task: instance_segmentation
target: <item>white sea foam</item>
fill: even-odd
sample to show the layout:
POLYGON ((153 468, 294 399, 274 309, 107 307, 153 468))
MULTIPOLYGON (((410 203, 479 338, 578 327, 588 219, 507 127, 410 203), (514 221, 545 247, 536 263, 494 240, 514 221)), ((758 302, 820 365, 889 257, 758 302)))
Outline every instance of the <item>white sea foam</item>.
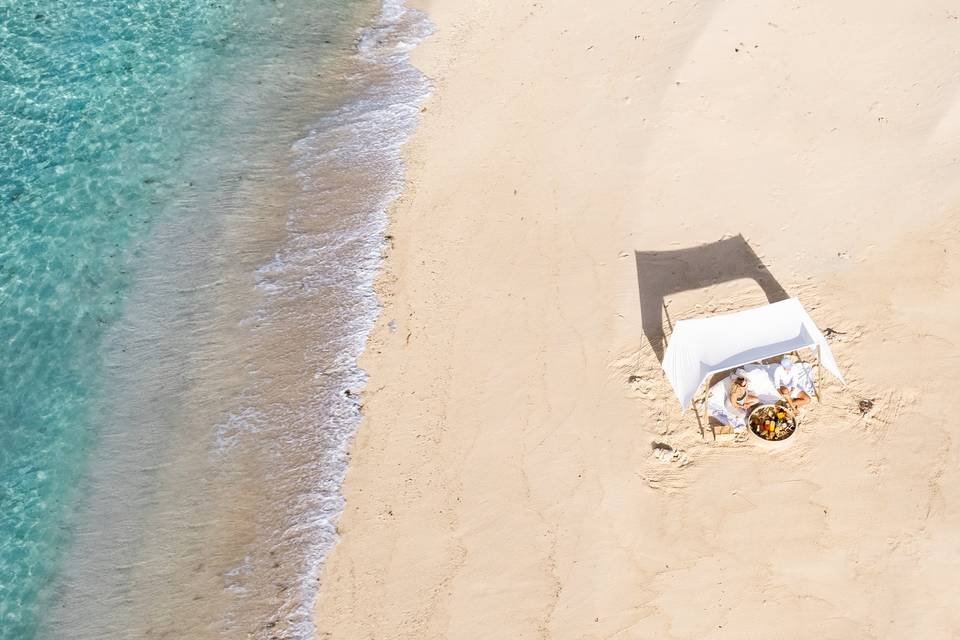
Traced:
POLYGON ((256 407, 246 407, 238 412, 229 412, 224 421, 216 425, 216 452, 222 456, 239 443, 244 434, 254 434, 262 430, 266 415, 256 407))
MULTIPOLYGON (((404 187, 401 148, 414 129, 420 104, 430 90, 429 81, 409 63, 408 52, 433 30, 423 13, 406 7, 400 0, 386 0, 377 19, 360 33, 357 42, 358 71, 352 78, 357 90, 348 102, 316 122, 307 135, 293 145, 295 170, 302 193, 288 212, 286 245, 256 271, 256 286, 265 296, 263 305, 246 321, 265 333, 289 323, 290 309, 304 309, 303 302, 310 303, 308 316, 298 318, 307 336, 323 336, 323 342, 307 346, 303 352, 305 374, 315 382, 313 396, 300 406, 278 405, 249 409, 229 417, 217 430, 218 446, 228 452, 241 438, 266 424, 284 425, 276 437, 293 439, 289 447, 309 449, 312 459, 296 472, 306 483, 277 478, 294 492, 284 510, 287 519, 266 544, 303 556, 297 588, 289 590, 264 636, 312 638, 315 632, 313 616, 321 565, 336 540, 336 521, 345 505, 339 489, 349 460, 348 448, 360 420, 358 391, 366 385, 366 374, 356 365, 380 307, 372 286, 380 263, 388 207, 404 187)), ((229 576, 239 609, 250 598, 263 596, 256 591, 257 571, 229 576)))

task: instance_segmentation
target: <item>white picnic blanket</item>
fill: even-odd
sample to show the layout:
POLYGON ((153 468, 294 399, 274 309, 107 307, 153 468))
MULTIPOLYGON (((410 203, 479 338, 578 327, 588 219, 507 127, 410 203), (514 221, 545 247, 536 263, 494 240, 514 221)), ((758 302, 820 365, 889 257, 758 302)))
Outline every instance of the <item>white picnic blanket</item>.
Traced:
MULTIPOLYGON (((713 385, 708 392, 707 403, 707 413, 724 424, 732 426, 737 430, 745 428, 746 412, 730 403, 729 396, 732 374, 713 385)), ((753 364, 742 367, 746 374, 748 392, 758 398, 763 404, 773 404, 781 399, 773 381, 773 376, 778 364, 765 365, 753 364)), ((814 396, 812 365, 805 363, 794 363, 794 367, 799 369, 797 378, 802 389, 809 395, 814 396)))

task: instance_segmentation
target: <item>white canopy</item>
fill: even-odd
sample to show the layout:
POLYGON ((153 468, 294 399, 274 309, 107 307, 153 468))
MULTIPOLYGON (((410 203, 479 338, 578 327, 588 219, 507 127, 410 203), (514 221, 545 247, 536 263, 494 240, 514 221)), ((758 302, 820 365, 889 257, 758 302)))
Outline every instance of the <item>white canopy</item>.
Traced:
POLYGON ((808 347, 819 348, 820 363, 843 383, 843 378, 825 338, 797 299, 792 298, 775 303, 735 313, 680 321, 673 328, 662 366, 683 408, 688 408, 704 380, 715 373, 808 347))

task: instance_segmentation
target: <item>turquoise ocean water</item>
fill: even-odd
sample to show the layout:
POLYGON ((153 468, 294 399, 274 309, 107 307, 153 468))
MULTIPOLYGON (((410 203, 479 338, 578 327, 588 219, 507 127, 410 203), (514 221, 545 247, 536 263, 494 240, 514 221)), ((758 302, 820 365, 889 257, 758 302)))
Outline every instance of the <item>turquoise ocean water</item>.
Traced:
POLYGON ((310 637, 319 566, 333 539, 347 445, 357 423, 356 392, 364 383, 355 362, 378 308, 370 286, 383 248, 384 210, 401 185, 399 146, 411 131, 427 82, 407 63, 406 52, 430 31, 422 16, 397 4, 358 0, 0 0, 0 638, 69 637, 310 637))

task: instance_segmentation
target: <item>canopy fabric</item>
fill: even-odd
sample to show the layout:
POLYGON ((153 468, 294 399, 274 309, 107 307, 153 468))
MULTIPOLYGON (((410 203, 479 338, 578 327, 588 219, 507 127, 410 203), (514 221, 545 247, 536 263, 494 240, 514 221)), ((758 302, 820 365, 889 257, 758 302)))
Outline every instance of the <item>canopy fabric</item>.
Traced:
POLYGON ((688 408, 704 380, 712 374, 805 348, 819 348, 820 363, 843 383, 843 378, 825 338, 797 299, 791 298, 776 303, 735 313, 680 321, 673 328, 662 366, 684 410, 688 408))

